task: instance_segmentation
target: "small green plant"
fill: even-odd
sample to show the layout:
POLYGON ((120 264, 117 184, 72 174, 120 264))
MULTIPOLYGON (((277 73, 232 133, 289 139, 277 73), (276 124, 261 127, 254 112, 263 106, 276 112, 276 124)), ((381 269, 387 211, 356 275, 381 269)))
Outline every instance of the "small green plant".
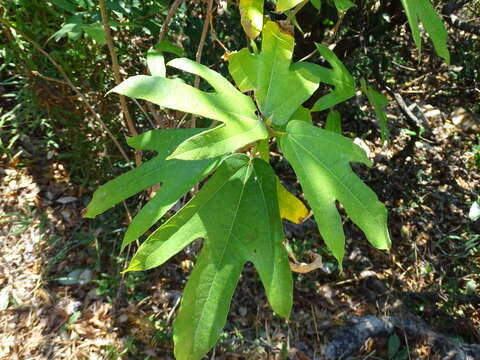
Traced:
MULTIPOLYGON (((186 58, 177 58, 167 63, 170 67, 202 77, 211 87, 213 91, 202 91, 177 78, 168 78, 161 52, 169 48, 163 45, 156 50, 160 61, 148 61, 151 76, 137 75, 126 80, 110 91, 129 97, 146 100, 163 107, 192 114, 222 123, 212 128, 152 130, 127 140, 128 144, 138 150, 156 151, 156 157, 100 187, 88 207, 85 217, 94 217, 127 198, 157 183, 161 183, 161 188, 133 219, 123 240, 122 248, 136 240, 158 221, 195 185, 208 178, 206 182, 192 199, 158 228, 141 244, 126 271, 140 271, 160 266, 196 239, 204 238, 203 247, 184 290, 180 308, 174 324, 175 357, 182 360, 200 359, 214 346, 225 324, 232 296, 245 263, 250 261, 256 267, 273 311, 288 319, 292 306, 292 277, 286 250, 283 245, 282 217, 299 221, 304 213, 303 204, 285 189, 269 163, 269 147, 275 142, 293 168, 311 207, 321 235, 341 268, 344 255, 345 239, 337 202, 341 204, 350 218, 362 229, 370 243, 378 249, 388 250, 391 243, 387 226, 387 211, 375 194, 351 169, 350 162, 356 162, 371 166, 371 161, 363 150, 341 134, 341 115, 332 111, 325 130, 313 125, 310 113, 330 109, 352 97, 356 91, 356 83, 344 65, 328 47, 316 43, 317 50, 331 67, 326 67, 310 62, 292 62, 294 39, 276 23, 269 21, 263 24, 263 15, 248 32, 252 38, 262 33, 261 50, 245 48, 228 56, 229 71, 236 86, 215 71, 186 58), (319 98, 309 110, 302 106, 322 84, 332 86, 332 91, 319 98)), ((427 30, 432 32, 430 8, 404 0, 404 5, 414 29, 414 37, 417 44, 418 18, 422 19, 427 30)), ((251 14, 263 12, 263 1, 241 1, 241 10, 246 24, 259 19, 251 14)), ((362 82, 362 87, 374 104, 377 112, 382 116, 386 99, 362 82)), ((334 0, 335 5, 343 12, 353 5, 350 1, 334 0)), ((446 58, 442 43, 435 41, 439 34, 431 33, 438 51, 446 58)), ((303 6, 306 1, 278 1, 293 6, 303 6)), ((383 118, 382 135, 387 138, 386 118, 383 118)))

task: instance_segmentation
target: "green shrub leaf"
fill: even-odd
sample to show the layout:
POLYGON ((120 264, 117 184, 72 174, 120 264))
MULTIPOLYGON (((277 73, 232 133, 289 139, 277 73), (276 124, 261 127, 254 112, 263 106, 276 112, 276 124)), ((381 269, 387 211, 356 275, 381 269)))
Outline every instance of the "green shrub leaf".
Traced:
POLYGON ((239 89, 243 92, 254 91, 257 103, 263 116, 276 125, 284 125, 291 117, 303 102, 307 100, 318 87, 318 78, 302 68, 296 69, 291 63, 293 53, 294 41, 292 36, 281 31, 280 27, 275 22, 268 22, 264 27, 262 35, 262 52, 257 55, 251 53, 245 48, 229 56, 229 70, 239 89))
POLYGON ((292 165, 302 186, 305 195, 311 206, 321 234, 327 245, 332 251, 341 266, 344 253, 344 236, 341 218, 336 207, 336 199, 342 204, 350 218, 362 229, 370 243, 380 249, 390 249, 390 241, 387 225, 387 211, 374 192, 357 177, 350 167, 349 162, 359 162, 371 166, 371 162, 367 157, 364 151, 347 138, 319 128, 302 121, 291 121, 287 127, 287 134, 281 137, 281 147, 286 157, 292 165))
POLYGON ((341 116, 340 112, 339 112, 335 110, 331 110, 328 115, 325 126, 325 130, 327 130, 333 132, 337 134, 342 135, 342 123, 341 116))
POLYGON ((205 239, 203 247, 185 289, 179 313, 174 324, 175 355, 178 360, 199 360, 215 343, 225 323, 231 299, 243 266, 248 261, 252 262, 258 271, 272 309, 282 316, 288 317, 291 309, 292 301, 292 280, 287 255, 282 245, 283 235, 276 192, 276 178, 270 166, 261 159, 252 160, 245 155, 237 154, 226 159, 215 174, 190 202, 158 229, 140 246, 127 271, 145 270, 162 264, 194 240, 201 237, 205 239))
POLYGON ((316 43, 316 46, 321 55, 325 58, 332 67, 331 69, 315 64, 306 62, 296 63, 295 66, 296 69, 302 69, 306 70, 312 74, 316 80, 313 81, 329 84, 335 87, 333 91, 317 100, 311 110, 312 111, 321 111, 330 108, 337 104, 345 101, 355 95, 355 81, 347 69, 334 53, 334 52, 327 48, 326 46, 316 43))
POLYGON ((194 161, 174 160, 164 160, 181 142, 190 137, 199 133, 205 129, 172 129, 168 130, 155 130, 144 133, 128 140, 129 145, 137 149, 157 151, 158 155, 153 159, 144 163, 140 166, 108 182, 97 189, 84 217, 92 218, 103 212, 122 201, 155 184, 161 183, 161 188, 150 202, 148 202, 132 221, 125 236, 122 248, 139 237, 157 221, 190 189, 210 172, 219 165, 221 158, 194 161))
POLYGON ((421 52, 422 47, 422 43, 419 26, 419 21, 421 21, 426 31, 430 35, 436 51, 439 56, 443 57, 448 65, 450 62, 450 54, 447 46, 448 34, 442 21, 436 12, 430 0, 401 0, 403 5, 409 22, 413 37, 415 43, 421 52))
POLYGON ((371 86, 366 83, 365 79, 360 80, 361 84, 361 88, 363 92, 367 97, 370 103, 373 107, 375 112, 378 119, 381 132, 381 137, 383 141, 388 141, 390 135, 387 122, 387 116, 383 108, 383 107, 388 105, 388 100, 383 94, 376 91, 371 86))
POLYGON ((207 67, 185 58, 179 58, 171 61, 168 65, 197 75, 205 79, 216 91, 208 92, 201 91, 176 79, 170 79, 158 76, 150 76, 140 75, 131 77, 110 91, 135 98, 143 99, 168 108, 186 112, 223 122, 224 124, 205 131, 188 139, 180 145, 169 157, 187 160, 196 160, 210 158, 226 154, 255 141, 267 138, 268 133, 264 124, 257 118, 255 105, 249 97, 241 93, 231 84, 219 74, 207 67))

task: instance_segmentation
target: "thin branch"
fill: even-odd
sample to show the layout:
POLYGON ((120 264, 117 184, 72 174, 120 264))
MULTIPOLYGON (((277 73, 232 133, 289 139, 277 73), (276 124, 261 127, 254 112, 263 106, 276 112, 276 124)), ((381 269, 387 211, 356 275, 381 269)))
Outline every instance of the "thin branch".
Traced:
MULTIPOLYGON (((204 22, 198 49, 196 55, 196 62, 201 64, 201 61, 208 31, 209 26, 212 20, 213 0, 208 0, 206 16, 204 22)), ((196 128, 196 116, 193 116, 190 122, 190 128, 196 128)), ((200 84, 200 78, 198 75, 195 76, 194 87, 198 88, 200 84)))
POLYGON ((183 0, 175 0, 168 12, 164 22, 162 26, 161 31, 159 37, 159 41, 163 41, 165 38, 167 34, 169 24, 175 13, 181 4, 182 4, 183 0))
MULTIPOLYGON (((196 62, 201 63, 201 61, 208 31, 212 16, 213 0, 208 0, 207 11, 205 19, 203 26, 200 40, 198 48, 196 55, 196 62)), ((196 76, 194 85, 197 89, 198 88, 200 80, 199 76, 196 76)))
MULTIPOLYGON (((114 47, 113 42, 111 31, 109 23, 109 17, 105 2, 105 0, 99 0, 99 4, 104 31, 107 44, 109 50, 112 63, 113 72, 116 84, 120 84, 122 81, 119 64, 116 52, 114 47)), ((138 135, 131 116, 129 111, 125 96, 119 94, 120 103, 123 115, 130 133, 133 137, 138 135)), ((137 166, 141 164, 141 154, 138 150, 135 153, 135 160, 137 166)))
POLYGON ((10 28, 15 30, 15 32, 21 36, 27 41, 33 45, 42 55, 46 57, 51 64, 55 67, 65 81, 66 85, 68 85, 82 100, 88 110, 101 125, 107 133, 118 149, 121 154, 128 163, 130 161, 127 155, 118 141, 114 136, 107 126, 103 121, 100 115, 95 111, 93 107, 90 103, 86 95, 81 92, 72 82, 60 64, 57 63, 50 54, 43 49, 37 42, 32 39, 22 31, 3 18, 0 18, 0 23, 1 23, 10 28))

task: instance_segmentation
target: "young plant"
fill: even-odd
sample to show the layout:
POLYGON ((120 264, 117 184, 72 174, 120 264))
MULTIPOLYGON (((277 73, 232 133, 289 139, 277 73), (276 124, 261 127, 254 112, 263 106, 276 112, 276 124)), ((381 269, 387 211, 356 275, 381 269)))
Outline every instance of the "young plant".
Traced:
MULTIPOLYGON (((340 202, 350 218, 362 229, 370 243, 378 249, 389 249, 390 241, 387 225, 387 212, 373 191, 360 180, 351 169, 350 162, 371 163, 363 150, 341 134, 341 116, 336 110, 330 110, 325 130, 312 125, 311 112, 327 110, 355 95, 355 81, 335 54, 325 46, 316 43, 317 51, 330 64, 330 68, 307 62, 292 63, 294 39, 273 22, 263 23, 263 0, 240 0, 242 24, 248 36, 253 39, 262 33, 262 50, 253 54, 246 48, 229 56, 229 70, 236 86, 211 69, 185 58, 177 58, 167 65, 202 77, 214 90, 206 92, 197 89, 176 78, 167 78, 163 52, 172 52, 180 56, 181 50, 163 42, 147 55, 151 76, 133 76, 114 88, 114 92, 220 122, 217 127, 205 129, 170 129, 149 131, 126 141, 135 149, 156 151, 156 157, 100 187, 88 207, 85 217, 94 217, 123 200, 157 183, 161 183, 161 188, 133 219, 124 237, 122 249, 147 231, 195 185, 209 176, 208 181, 187 204, 158 228, 141 244, 126 271, 146 270, 161 265, 197 238, 204 238, 203 246, 185 288, 180 308, 174 324, 175 357, 181 360, 198 360, 213 347, 226 321, 229 307, 238 279, 246 262, 252 262, 257 270, 273 310, 288 319, 292 305, 292 278, 287 253, 282 244, 284 237, 281 218, 300 223, 309 213, 302 203, 284 188, 269 163, 269 143, 274 138, 287 160, 291 163, 314 214, 320 233, 341 267, 344 255, 345 239, 341 219, 335 203, 340 202), (310 110, 301 106, 318 88, 321 82, 332 86, 333 90, 316 101, 310 110)), ((401 0, 410 23, 415 43, 421 49, 419 20, 430 35, 437 53, 449 62, 445 28, 428 0, 401 0)), ((388 100, 361 79, 361 88, 373 105, 380 120, 382 139, 388 139, 387 118, 382 108, 388 100)), ((283 11, 292 9, 292 17, 308 0, 277 0, 277 10, 283 11)), ((348 0, 332 0, 341 15, 356 4, 348 0)), ((311 0, 314 6, 320 9, 321 1, 311 0)))
POLYGON ((200 76, 212 86, 213 91, 200 91, 179 79, 165 78, 163 69, 151 71, 155 76, 140 75, 129 78, 111 91, 135 98, 147 100, 163 107, 183 111, 223 123, 211 129, 170 129, 149 131, 127 141, 135 149, 157 151, 155 158, 98 188, 88 207, 86 217, 93 217, 125 199, 156 183, 161 183, 161 188, 134 218, 124 238, 122 248, 138 238, 153 225, 186 193, 198 182, 212 174, 206 183, 186 205, 157 229, 141 244, 126 271, 142 271, 161 265, 197 238, 204 238, 203 246, 185 288, 179 312, 174 323, 175 357, 182 360, 199 359, 213 347, 226 321, 230 302, 245 262, 252 262, 257 270, 273 310, 288 319, 292 305, 292 278, 287 254, 282 244, 284 238, 281 217, 300 222, 305 214, 301 202, 283 188, 268 161, 268 142, 275 137, 286 159, 292 164, 312 209, 322 236, 341 266, 344 254, 344 235, 341 218, 336 207, 337 200, 341 203, 350 217, 364 232, 368 240, 378 249, 389 249, 390 241, 387 226, 387 210, 374 193, 351 170, 349 162, 371 163, 364 151, 349 139, 331 131, 320 129, 312 124, 310 112, 328 109, 356 93, 354 80, 340 61, 327 47, 317 44, 318 51, 333 68, 327 68, 308 62, 291 63, 294 45, 293 37, 283 32, 275 22, 269 22, 264 26, 261 52, 253 55, 246 48, 229 56, 229 69, 238 89, 219 74, 186 58, 177 58, 167 65, 200 76), (333 86, 333 91, 320 98, 309 111, 301 106, 315 91, 321 82, 333 86), (253 92, 253 99, 241 92, 253 92))

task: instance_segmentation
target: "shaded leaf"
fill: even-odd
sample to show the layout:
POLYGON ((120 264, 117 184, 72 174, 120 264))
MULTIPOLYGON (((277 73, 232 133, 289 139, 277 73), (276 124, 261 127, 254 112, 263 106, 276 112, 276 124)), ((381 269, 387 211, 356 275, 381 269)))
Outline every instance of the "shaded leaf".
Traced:
POLYGON ((336 199, 342 204, 350 218, 362 229, 370 243, 380 249, 387 249, 391 246, 387 225, 387 211, 374 192, 357 177, 350 167, 349 162, 359 162, 371 166, 371 162, 367 157, 364 151, 349 139, 301 121, 291 121, 287 127, 287 134, 281 137, 281 147, 286 157, 292 165, 302 186, 305 195, 311 206, 321 234, 326 243, 341 265, 344 254, 344 245, 345 241, 341 218, 336 207, 336 199))
POLYGON ((295 69, 304 69, 311 73, 316 79, 315 81, 325 83, 333 86, 334 90, 318 99, 310 111, 321 111, 330 108, 337 104, 345 101, 355 95, 355 81, 347 69, 334 53, 324 45, 316 43, 316 46, 319 52, 332 67, 331 69, 316 64, 305 62, 295 64, 295 69))
POLYGON ((381 132, 381 137, 383 141, 388 141, 390 136, 387 121, 387 116, 383 108, 383 107, 388 105, 388 100, 383 94, 376 91, 369 85, 367 85, 365 79, 360 79, 362 91, 366 94, 368 99, 370 103, 373 107, 375 112, 378 119, 381 132))
POLYGON ((334 0, 335 7, 336 7, 339 12, 345 12, 352 7, 357 6, 349 0, 334 0))
POLYGON ((263 116, 276 125, 285 125, 302 103, 309 98, 318 87, 317 77, 313 75, 308 71, 291 65, 294 43, 293 37, 289 34, 284 33, 276 23, 268 22, 264 27, 262 35, 262 49, 260 54, 252 54, 245 48, 229 56, 229 70, 239 89, 243 92, 254 91, 257 103, 263 116))
POLYGON ((106 44, 105 32, 102 24, 100 23, 93 23, 95 24, 91 24, 83 26, 82 28, 88 35, 94 39, 96 43, 101 44, 106 44))
POLYGON ((147 100, 161 106, 201 116, 222 122, 223 124, 212 129, 207 130, 186 140, 168 157, 187 160, 194 160, 210 158, 226 154, 255 141, 267 138, 268 134, 266 127, 257 117, 255 103, 247 96, 242 94, 222 76, 207 67, 185 58, 179 58, 171 61, 168 65, 197 75, 205 79, 215 90, 214 92, 205 92, 174 79, 170 79, 158 76, 150 76, 140 75, 129 78, 110 91, 132 97, 147 100))
POLYGON ((430 0, 401 0, 410 25, 414 41, 420 51, 422 48, 422 40, 420 35, 419 22, 420 21, 431 38, 438 55, 444 58, 447 64, 450 64, 450 54, 447 46, 448 34, 443 22, 437 14, 430 0))
POLYGON ((342 135, 342 129, 341 114, 337 111, 335 110, 331 110, 333 111, 330 111, 327 117, 325 128, 325 130, 327 130, 333 132, 337 134, 342 135))

